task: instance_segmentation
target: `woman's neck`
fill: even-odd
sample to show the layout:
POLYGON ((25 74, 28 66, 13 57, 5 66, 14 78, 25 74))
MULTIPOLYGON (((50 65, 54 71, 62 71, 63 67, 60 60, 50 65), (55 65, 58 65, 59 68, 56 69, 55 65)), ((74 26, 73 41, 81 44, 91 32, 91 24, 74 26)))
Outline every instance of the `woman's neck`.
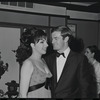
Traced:
POLYGON ((41 60, 41 57, 42 55, 35 53, 33 53, 30 58, 34 59, 35 60, 41 60))
POLYGON ((95 59, 94 58, 90 58, 89 61, 93 66, 93 63, 95 59))

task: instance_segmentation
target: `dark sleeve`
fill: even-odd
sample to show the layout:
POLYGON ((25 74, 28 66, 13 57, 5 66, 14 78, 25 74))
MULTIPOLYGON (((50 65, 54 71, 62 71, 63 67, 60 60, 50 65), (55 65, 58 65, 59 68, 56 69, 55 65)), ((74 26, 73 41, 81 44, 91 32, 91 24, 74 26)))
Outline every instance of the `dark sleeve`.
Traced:
POLYGON ((51 87, 50 80, 51 82, 50 78, 47 78, 45 84, 45 88, 48 89, 50 88, 51 90, 51 87))
POLYGON ((79 68, 78 75, 79 79, 78 77, 79 81, 79 82, 81 93, 81 97, 84 98, 88 98, 89 92, 89 86, 91 82, 90 77, 89 68, 89 64, 87 59, 86 56, 82 56, 82 58, 79 64, 79 68))

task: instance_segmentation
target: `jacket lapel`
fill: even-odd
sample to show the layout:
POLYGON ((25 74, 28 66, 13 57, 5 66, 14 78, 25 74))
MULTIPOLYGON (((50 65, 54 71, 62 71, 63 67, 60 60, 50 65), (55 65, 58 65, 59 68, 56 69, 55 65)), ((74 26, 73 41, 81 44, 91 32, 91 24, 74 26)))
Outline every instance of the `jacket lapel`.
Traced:
POLYGON ((63 75, 66 71, 66 74, 68 70, 67 70, 69 66, 70 59, 73 54, 73 52, 71 50, 67 58, 63 69, 60 77, 57 83, 56 88, 56 90, 59 86, 59 82, 60 83, 63 77, 66 77, 63 75))
POLYGON ((53 68, 54 74, 54 89, 56 87, 57 83, 57 73, 56 60, 56 56, 54 59, 54 68, 53 66, 54 70, 53 68))
POLYGON ((53 81, 54 89, 56 87, 57 83, 57 74, 56 61, 56 54, 54 54, 51 59, 53 60, 52 65, 51 63, 52 69, 51 68, 52 71, 53 77, 53 81))

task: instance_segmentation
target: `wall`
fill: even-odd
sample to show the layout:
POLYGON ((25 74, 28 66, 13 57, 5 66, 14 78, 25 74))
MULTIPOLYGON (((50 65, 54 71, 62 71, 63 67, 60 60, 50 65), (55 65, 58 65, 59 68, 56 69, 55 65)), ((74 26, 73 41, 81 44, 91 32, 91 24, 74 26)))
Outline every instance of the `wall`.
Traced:
POLYGON ((15 6, 7 5, 0 4, 0 8, 2 9, 6 9, 20 11, 24 11, 31 12, 41 13, 45 14, 43 13, 48 14, 62 15, 66 15, 66 7, 61 7, 48 5, 42 4, 33 3, 33 8, 28 8, 24 6, 24 7, 15 6))
POLYGON ((88 12, 76 11, 68 10, 67 9, 66 14, 70 16, 70 18, 79 19, 92 20, 98 20, 98 13, 92 13, 88 12))
POLYGON ((8 71, 5 72, 4 75, 3 74, 0 80, 0 89, 1 89, 5 92, 7 92, 7 85, 5 85, 5 83, 10 82, 12 81, 10 80, 15 80, 18 84, 19 82, 19 65, 16 61, 16 59, 15 55, 12 51, 12 50, 16 50, 19 45, 20 45, 20 40, 19 42, 20 36, 20 29, 18 28, 14 28, 0 27, 0 47, 1 57, 3 58, 1 58, 4 62, 4 64, 7 63, 9 64, 8 71))
POLYGON ((98 45, 98 22, 94 21, 90 21, 84 20, 85 21, 79 20, 68 20, 68 23, 76 24, 76 29, 77 27, 76 31, 78 31, 76 33, 77 37, 82 38, 84 42, 86 48, 88 45, 94 45, 92 44, 98 45))
POLYGON ((99 30, 98 35, 98 46, 100 50, 100 20, 99 22, 98 25, 99 23, 98 29, 99 27, 98 32, 99 30))
POLYGON ((14 12, 2 11, 0 11, 0 22, 14 23, 19 24, 23 24, 36 25, 43 25, 48 26, 48 17, 46 16, 38 15, 40 16, 33 14, 27 14, 14 12))

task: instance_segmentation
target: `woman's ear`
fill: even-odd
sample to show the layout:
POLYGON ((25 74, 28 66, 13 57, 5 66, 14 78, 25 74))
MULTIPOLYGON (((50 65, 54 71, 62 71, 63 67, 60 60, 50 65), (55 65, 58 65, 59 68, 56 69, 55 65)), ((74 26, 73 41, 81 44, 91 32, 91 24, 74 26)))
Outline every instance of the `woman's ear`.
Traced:
POLYGON ((33 49, 34 47, 34 43, 31 43, 30 45, 33 49))
POLYGON ((63 41, 68 42, 69 38, 68 36, 63 39, 65 40, 63 41))

